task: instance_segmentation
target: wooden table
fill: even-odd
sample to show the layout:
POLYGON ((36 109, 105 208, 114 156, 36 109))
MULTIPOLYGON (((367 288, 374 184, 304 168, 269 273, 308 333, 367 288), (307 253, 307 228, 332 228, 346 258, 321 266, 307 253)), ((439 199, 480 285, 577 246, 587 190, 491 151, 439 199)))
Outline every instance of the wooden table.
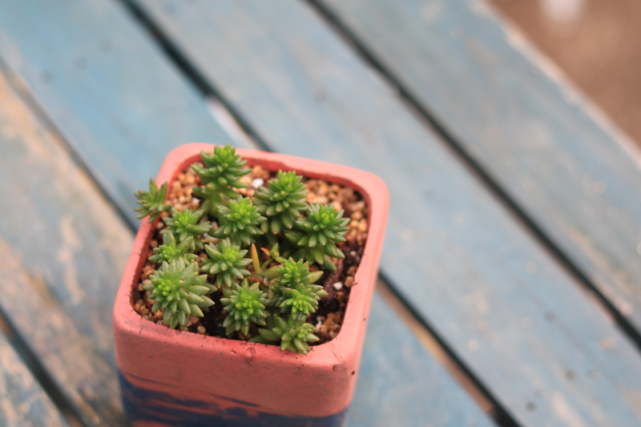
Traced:
POLYGON ((134 190, 144 188, 168 151, 183 143, 196 141, 258 148, 354 166, 379 174, 389 185, 392 203, 381 269, 382 283, 373 305, 358 386, 351 410, 350 426, 519 426, 524 427, 637 426, 641 424, 641 161, 640 152, 517 33, 498 18, 481 0, 186 0, 97 0, 87 1, 3 0, 0 4, 0 314, 0 425, 125 425, 120 402, 111 328, 112 305, 136 227, 134 190))

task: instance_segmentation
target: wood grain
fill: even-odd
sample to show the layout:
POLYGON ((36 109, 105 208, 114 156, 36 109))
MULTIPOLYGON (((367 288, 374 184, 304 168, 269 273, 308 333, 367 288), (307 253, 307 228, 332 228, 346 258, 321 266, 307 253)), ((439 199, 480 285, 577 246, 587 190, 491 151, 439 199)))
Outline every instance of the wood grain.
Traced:
POLYGON ((108 195, 124 213, 132 225, 138 225, 134 212, 127 208, 135 202, 134 191, 148 186, 149 172, 158 170, 166 153, 177 146, 190 142, 232 142, 230 138, 210 115, 204 100, 151 39, 146 32, 116 1, 106 0, 90 1, 74 0, 62 2, 9 0, 0 4, 0 56, 8 69, 20 76, 36 100, 55 121, 57 128, 85 163, 102 167, 91 168, 95 178, 108 195), (138 155, 142 150, 144 157, 138 155))
POLYGON ((283 0, 266 3, 258 1, 228 1, 185 3, 143 0, 138 2, 187 59, 220 91, 258 135, 276 151, 350 165, 378 173, 389 186, 392 202, 382 269, 386 278, 462 360, 507 411, 523 426, 640 426, 641 362, 637 351, 564 270, 497 201, 438 139, 355 54, 302 2, 283 0))
POLYGON ((641 155, 636 146, 609 123, 581 93, 577 92, 550 62, 531 47, 522 36, 503 22, 480 1, 356 0, 319 0, 341 20, 360 42, 455 139, 564 254, 637 329, 641 329, 641 155))
POLYGON ((59 427, 68 426, 67 422, 45 393, 11 346, 4 334, 0 332, 0 426, 5 427, 59 427))
POLYGON ((114 361, 111 315, 115 293, 132 244, 131 233, 112 207, 102 198, 97 189, 72 161, 59 142, 41 126, 0 74, 0 209, 2 220, 0 226, 0 287, 2 293, 0 308, 87 426, 124 425, 114 361))

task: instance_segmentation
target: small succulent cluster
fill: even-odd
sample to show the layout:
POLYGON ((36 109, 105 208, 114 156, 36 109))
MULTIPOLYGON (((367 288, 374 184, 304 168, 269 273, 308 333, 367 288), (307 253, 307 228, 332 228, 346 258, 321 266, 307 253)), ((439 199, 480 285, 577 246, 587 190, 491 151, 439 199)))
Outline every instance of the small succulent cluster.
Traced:
POLYGON ((241 178, 249 173, 249 169, 243 168, 247 162, 242 160, 240 155, 235 155, 235 149, 228 145, 224 147, 216 146, 213 153, 200 152, 205 167, 198 164, 192 165, 192 169, 197 173, 204 184, 204 187, 194 187, 194 194, 204 200, 203 207, 209 212, 217 216, 218 208, 223 205, 225 198, 236 198, 238 194, 233 190, 236 188, 247 188, 246 184, 240 181, 241 178))
POLYGON ((159 189, 156 182, 153 177, 150 179, 149 192, 145 192, 141 190, 135 193, 137 202, 140 206, 134 210, 140 213, 137 217, 139 220, 149 215, 149 222, 151 223, 156 220, 161 213, 170 209, 170 205, 166 203, 168 187, 167 183, 164 183, 159 189))
POLYGON ((203 261, 201 265, 201 270, 206 273, 216 278, 215 285, 218 290, 223 286, 230 287, 235 283, 236 279, 243 279, 251 274, 245 267, 253 261, 244 257, 248 251, 239 249, 240 247, 230 242, 229 239, 221 240, 218 245, 208 244, 205 248, 209 259, 203 261))
POLYGON ((214 234, 215 237, 223 238, 230 237, 235 244, 243 244, 248 245, 252 243, 256 235, 262 234, 262 231, 257 227, 267 219, 256 212, 256 207, 252 205, 250 198, 246 197, 244 198, 240 197, 236 200, 229 200, 229 206, 220 206, 218 210, 220 214, 220 228, 214 234))
POLYGON ((302 182, 301 177, 292 172, 285 172, 279 171, 276 179, 272 180, 268 183, 268 187, 259 187, 254 197, 255 204, 258 208, 258 213, 267 217, 267 221, 262 222, 262 231, 277 234, 286 229, 292 229, 295 222, 306 209, 307 205, 305 197, 308 192, 302 182))
POLYGON ((215 147, 213 153, 201 152, 202 163, 191 166, 200 178, 203 185, 193 188, 193 194, 200 199, 200 209, 178 211, 166 203, 167 182, 159 188, 152 178, 149 192, 136 192, 140 206, 137 210, 152 222, 164 212, 171 212, 164 216, 163 244, 153 250, 149 260, 160 265, 144 287, 153 303, 152 311, 162 310, 163 320, 169 327, 185 329, 191 316, 201 317, 219 299, 225 316, 222 324, 228 336, 236 334, 241 338, 256 342, 280 345, 282 350, 306 354, 310 350, 309 343, 319 340, 313 333, 315 327, 305 321, 318 309, 320 300, 328 294, 323 287, 315 284, 327 270, 336 270, 334 260, 345 257, 339 248, 344 239, 349 220, 343 217, 343 211, 336 211, 333 205, 307 204, 307 192, 300 176, 293 172, 279 171, 277 177, 257 189, 252 197, 245 197, 235 190, 248 187, 241 179, 251 170, 244 168, 246 164, 231 146, 215 147), (323 270, 310 271, 310 264, 318 264, 323 270))
POLYGON ((298 230, 285 233, 286 238, 297 244, 300 248, 294 256, 298 258, 304 258, 310 262, 316 262, 323 265, 327 268, 332 269, 333 263, 329 258, 329 256, 336 258, 344 258, 344 254, 336 247, 336 243, 345 242, 344 235, 348 229, 349 219, 343 217, 343 210, 337 212, 333 206, 315 204, 308 206, 307 217, 299 219, 296 223, 298 230))
POLYGON ((250 287, 247 280, 243 280, 242 285, 234 284, 233 290, 227 287, 223 288, 223 293, 225 297, 221 299, 221 303, 225 306, 225 311, 229 313, 223 324, 226 329, 226 334, 229 335, 234 331, 241 330, 246 336, 249 332, 249 326, 250 322, 264 326, 267 313, 264 309, 267 302, 265 293, 260 290, 260 284, 257 282, 250 287))
POLYGON ((200 236, 209 232, 213 228, 210 222, 205 220, 201 221, 204 211, 202 210, 193 211, 186 209, 180 212, 172 208, 171 211, 173 216, 162 218, 169 230, 179 242, 182 242, 189 237, 193 238, 196 249, 203 249, 203 244, 200 236))
POLYGON ((184 328, 190 315, 202 317, 203 311, 208 311, 208 307, 214 305, 213 301, 205 295, 211 292, 211 288, 206 283, 207 275, 198 275, 199 269, 197 263, 193 262, 187 264, 180 258, 169 263, 163 262, 159 270, 155 271, 150 277, 151 284, 145 285, 144 289, 150 292, 149 298, 155 301, 152 308, 152 312, 162 308, 164 314, 163 321, 173 329, 178 325, 184 328))
POLYGON ((168 230, 164 230, 162 233, 163 237, 163 245, 160 246, 154 249, 154 255, 150 256, 149 260, 156 263, 169 262, 180 259, 182 259, 186 262, 190 262, 198 258, 194 253, 195 249, 194 236, 189 236, 177 245, 176 240, 173 233, 168 230))

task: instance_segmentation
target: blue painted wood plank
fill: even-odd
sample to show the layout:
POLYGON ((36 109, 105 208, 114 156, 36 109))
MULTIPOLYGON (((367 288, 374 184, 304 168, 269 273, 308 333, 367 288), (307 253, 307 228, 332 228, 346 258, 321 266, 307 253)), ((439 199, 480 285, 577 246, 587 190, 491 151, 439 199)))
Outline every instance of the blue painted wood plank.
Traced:
POLYGON ((0 309, 52 379, 86 426, 124 425, 113 352, 112 312, 114 299, 133 241, 130 230, 90 180, 71 159, 62 145, 33 115, 0 73, 0 206, 0 261, 0 309))
POLYGON ((87 164, 102 166, 90 169, 108 195, 125 213, 132 224, 137 224, 134 213, 125 207, 135 202, 133 192, 148 185, 149 170, 158 170, 166 153, 176 146, 190 142, 231 143, 231 139, 208 112, 205 101, 191 84, 187 82, 145 31, 116 1, 106 0, 90 1, 74 0, 62 2, 9 0, 0 3, 0 58, 10 70, 20 76, 38 102, 55 121, 57 128, 87 164), (143 158, 134 147, 139 148, 146 154, 143 158))
POLYGON ((455 427, 464 426, 477 427, 493 425, 482 411, 471 402, 469 397, 425 350, 403 322, 377 293, 373 301, 357 386, 349 417, 349 427, 430 426, 448 426, 455 427))
POLYGON ((4 334, 0 332, 0 427, 35 427, 39 426, 46 427, 59 427, 68 426, 67 422, 45 393, 11 346, 4 334))
POLYGON ((355 36, 360 42, 457 141, 549 238, 588 278, 637 329, 641 329, 641 155, 636 146, 618 131, 539 54, 480 1, 356 0, 320 0, 355 36))
POLYGON ((637 397, 641 389, 641 362, 637 350, 599 310, 581 288, 465 168, 439 139, 401 103, 306 4, 292 0, 176 3, 168 1, 139 0, 143 8, 185 56, 236 109, 269 146, 280 152, 347 164, 377 173, 388 183, 392 201, 382 268, 386 277, 437 332, 507 411, 523 426, 608 425, 641 426, 637 397))
MULTIPOLYGON (((116 398, 110 314, 116 289, 133 238, 111 206, 100 197, 97 190, 60 145, 28 111, 2 78, 0 82, 0 149, 4 154, 0 160, 0 210, 3 214, 0 230, 0 289, 11 298, 0 299, 0 308, 19 328, 34 352, 87 424, 122 425, 122 413, 116 398), (39 321, 34 323, 26 320, 34 314, 39 321)), ((400 420, 408 421, 410 425, 457 426, 457 420, 464 419, 481 426, 493 425, 490 421, 432 357, 423 350, 404 324, 395 319, 385 304, 378 300, 372 310, 360 381, 367 386, 359 386, 352 410, 355 426, 372 420, 371 426, 389 426, 400 420), (406 397, 391 410, 385 403, 399 396, 406 397), (433 404, 419 401, 437 396, 433 404), (381 366, 385 367, 384 375, 378 372, 381 366), (427 381, 434 376, 438 382, 427 381)), ((92 173, 110 180, 111 187, 128 180, 129 171, 118 168, 110 171, 106 162, 92 163, 91 158, 88 163, 92 173)), ((134 160, 123 158, 122 139, 103 147, 107 157, 121 163, 134 160)), ((136 158, 146 155, 147 149, 143 143, 129 142, 128 153, 136 158)), ((57 115, 63 110, 52 109, 47 111, 56 127, 72 118, 57 115)), ((141 161, 137 166, 145 176, 156 175, 157 166, 141 161)), ((95 123, 80 115, 76 127, 84 127, 93 135, 95 123)), ((165 155, 162 147, 154 149, 154 155, 161 157, 165 155)), ((146 125, 152 134, 158 123, 150 122, 146 125)), ((126 209, 133 210, 134 202, 125 199, 126 209)), ((126 106, 116 114, 128 115, 126 106)), ((70 140, 72 146, 79 146, 78 141, 70 140)))

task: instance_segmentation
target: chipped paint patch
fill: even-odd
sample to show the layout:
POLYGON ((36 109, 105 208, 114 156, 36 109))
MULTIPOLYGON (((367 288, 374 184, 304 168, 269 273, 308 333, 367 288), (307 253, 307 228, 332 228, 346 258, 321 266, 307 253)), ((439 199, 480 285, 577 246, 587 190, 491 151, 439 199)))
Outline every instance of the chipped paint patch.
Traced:
POLYGON ((70 302, 73 306, 79 304, 83 299, 85 294, 79 285, 77 278, 77 269, 75 263, 73 251, 70 247, 65 245, 58 251, 58 260, 61 262, 63 270, 63 276, 70 298, 70 302))
POLYGON ((553 395, 552 402, 555 413, 565 422, 568 427, 585 427, 586 425, 581 418, 568 404, 564 396, 559 392, 555 392, 553 395))

